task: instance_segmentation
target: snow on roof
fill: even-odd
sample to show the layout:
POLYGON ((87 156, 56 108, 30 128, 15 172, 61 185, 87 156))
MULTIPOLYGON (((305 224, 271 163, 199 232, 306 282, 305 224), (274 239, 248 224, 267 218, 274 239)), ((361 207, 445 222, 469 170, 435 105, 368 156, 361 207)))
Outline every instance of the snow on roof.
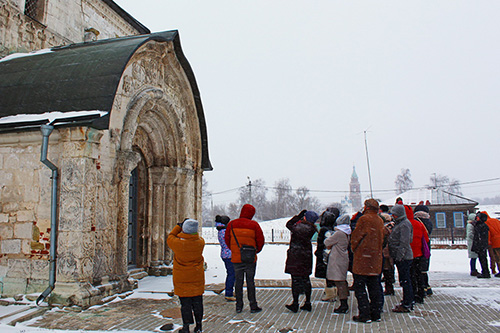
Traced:
POLYGON ((30 56, 34 56, 52 52, 54 52, 50 49, 41 49, 43 50, 39 50, 27 53, 15 53, 8 55, 5 57, 0 59, 0 62, 2 62, 18 58, 26 57, 30 56))
POLYGON ((88 116, 97 115, 101 117, 107 114, 109 112, 94 110, 92 111, 84 111, 62 112, 57 111, 53 112, 48 112, 41 114, 22 114, 10 116, 2 117, 0 119, 0 124, 5 124, 38 121, 42 120, 46 120, 50 123, 52 123, 56 120, 61 119, 68 119, 76 117, 88 116))
POLYGON ((422 201, 424 202, 429 201, 431 205, 465 204, 477 204, 476 202, 470 199, 457 195, 450 193, 439 188, 424 188, 420 189, 414 189, 410 190, 388 199, 384 200, 380 204, 394 205, 398 197, 402 198, 404 204, 415 205, 422 201))

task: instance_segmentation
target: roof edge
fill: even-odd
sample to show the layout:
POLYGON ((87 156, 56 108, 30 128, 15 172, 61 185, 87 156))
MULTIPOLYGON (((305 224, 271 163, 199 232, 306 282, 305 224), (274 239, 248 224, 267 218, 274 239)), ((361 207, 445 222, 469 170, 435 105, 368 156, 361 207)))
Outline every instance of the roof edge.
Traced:
POLYGON ((148 34, 152 32, 145 26, 133 17, 127 12, 112 0, 101 0, 105 3, 121 17, 128 23, 131 25, 142 34, 148 34))

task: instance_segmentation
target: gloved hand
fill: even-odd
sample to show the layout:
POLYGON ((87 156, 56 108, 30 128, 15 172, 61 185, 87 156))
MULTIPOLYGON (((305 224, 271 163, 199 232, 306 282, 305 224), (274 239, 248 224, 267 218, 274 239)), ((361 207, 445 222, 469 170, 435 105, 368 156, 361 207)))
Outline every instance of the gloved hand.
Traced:
POLYGON ((302 210, 297 216, 301 219, 306 215, 304 214, 308 211, 306 210, 302 210))

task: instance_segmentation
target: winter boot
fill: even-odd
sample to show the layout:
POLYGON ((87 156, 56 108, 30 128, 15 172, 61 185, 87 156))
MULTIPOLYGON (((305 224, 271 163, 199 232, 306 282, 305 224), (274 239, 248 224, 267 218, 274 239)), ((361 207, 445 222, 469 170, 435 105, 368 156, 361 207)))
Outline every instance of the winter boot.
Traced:
POLYGON ((471 270, 470 276, 475 276, 479 275, 479 272, 476 270, 472 271, 471 270))
POLYGON ((299 308, 299 304, 294 302, 295 303, 285 305, 286 308, 291 311, 295 313, 297 313, 299 308))
POLYGON ((323 296, 321 300, 327 302, 334 302, 336 299, 337 294, 337 290, 336 287, 325 287, 323 296))
POLYGON ((182 329, 179 331, 182 333, 188 333, 190 332, 188 323, 187 325, 183 325, 182 329))
POLYGON ((385 288, 384 295, 395 295, 394 287, 392 283, 385 283, 385 288))
POLYGON ((334 313, 343 313, 343 314, 347 313, 349 308, 348 305, 347 299, 341 299, 340 302, 341 302, 340 306, 335 309, 334 308, 334 313))
POLYGON ((302 310, 308 311, 310 312, 312 311, 312 307, 311 303, 306 301, 300 308, 302 310))

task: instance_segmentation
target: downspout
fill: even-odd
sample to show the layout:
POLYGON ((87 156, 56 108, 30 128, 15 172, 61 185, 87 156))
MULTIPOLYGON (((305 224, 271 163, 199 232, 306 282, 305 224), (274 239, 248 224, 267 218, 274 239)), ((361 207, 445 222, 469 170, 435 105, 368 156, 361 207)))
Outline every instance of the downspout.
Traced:
POLYGON ((57 239, 57 198, 58 176, 58 168, 51 162, 47 158, 49 137, 55 127, 51 125, 41 125, 41 130, 43 138, 41 150, 41 156, 40 161, 52 170, 52 177, 51 212, 51 221, 50 244, 50 258, 49 285, 43 293, 37 298, 36 303, 37 305, 47 297, 51 293, 55 286, 56 274, 56 261, 57 239))

